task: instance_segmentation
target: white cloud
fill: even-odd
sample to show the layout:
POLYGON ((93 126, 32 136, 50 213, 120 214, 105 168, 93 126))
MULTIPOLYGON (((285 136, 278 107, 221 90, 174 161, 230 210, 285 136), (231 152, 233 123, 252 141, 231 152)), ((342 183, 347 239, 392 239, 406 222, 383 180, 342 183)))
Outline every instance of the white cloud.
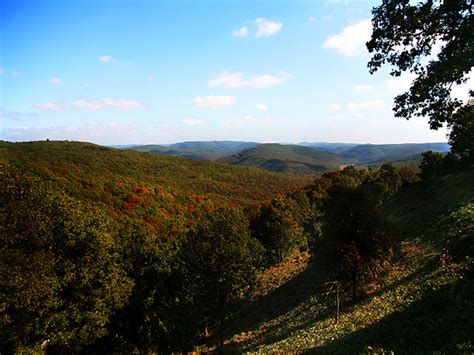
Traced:
POLYGON ((8 70, 4 67, 0 67, 0 74, 5 74, 11 77, 17 77, 24 76, 25 74, 25 73, 17 71, 12 71, 8 70))
POLYGON ((333 104, 328 105, 328 109, 331 111, 340 111, 343 107, 342 105, 335 103, 333 104))
POLYGON ((254 22, 257 26, 257 28, 256 37, 260 38, 261 37, 267 37, 275 34, 279 32, 283 26, 284 25, 280 22, 271 21, 260 17, 261 18, 257 18, 254 22))
POLYGON ((329 117, 329 120, 337 122, 338 121, 343 121, 348 119, 349 117, 345 115, 337 115, 329 117))
POLYGON ((183 119, 182 122, 183 123, 186 125, 191 126, 201 125, 205 124, 205 121, 197 119, 190 117, 183 119))
POLYGON ((9 111, 4 109, 0 109, 0 118, 16 120, 21 120, 24 118, 33 117, 38 116, 38 114, 33 112, 25 112, 13 111, 9 111))
POLYGON ((137 141, 143 137, 143 132, 138 132, 135 126, 131 124, 111 123, 101 124, 99 123, 95 124, 91 123, 81 125, 77 127, 67 126, 41 127, 18 127, 4 130, 0 135, 4 137, 8 140, 17 141, 25 141, 42 139, 63 140, 85 141, 103 144, 117 144, 117 142, 123 142, 127 140, 130 142, 137 141))
POLYGON ((391 94, 397 95, 405 92, 410 88, 412 81, 416 78, 416 74, 408 74, 397 77, 394 77, 390 79, 385 81, 385 85, 391 94))
POLYGON ((111 62, 113 58, 112 57, 111 55, 102 55, 104 56, 100 56, 96 59, 99 59, 97 60, 103 63, 107 63, 111 62))
POLYGON ((246 26, 244 26, 237 30, 234 30, 232 33, 234 37, 244 37, 248 36, 248 30, 246 26))
POLYGON ((336 122, 339 121, 354 120, 361 120, 366 118, 366 116, 362 114, 355 114, 353 115, 337 115, 329 117, 329 120, 336 122))
POLYGON ((46 103, 38 103, 33 105, 33 107, 38 109, 50 111, 59 111, 63 110, 63 107, 57 104, 48 102, 44 102, 46 103))
POLYGON ((234 96, 225 96, 212 95, 204 97, 198 96, 196 97, 192 100, 195 105, 200 107, 204 107, 213 108, 229 106, 233 105, 235 98, 234 96))
POLYGON ((268 106, 265 104, 256 104, 256 109, 260 111, 266 111, 268 110, 268 106))
POLYGON ((75 108, 89 110, 95 110, 93 111, 101 110, 105 108, 130 109, 137 108, 141 106, 141 102, 134 100, 117 100, 109 98, 97 100, 85 100, 81 99, 73 102, 72 105, 75 108))
POLYGON ((244 79, 240 73, 228 73, 224 72, 208 81, 209 86, 214 87, 219 86, 230 87, 232 88, 249 86, 250 87, 267 87, 287 82, 289 77, 286 75, 276 75, 267 74, 259 75, 249 79, 244 79))
POLYGON ((361 92, 369 92, 374 90, 374 86, 365 84, 359 84, 361 85, 356 85, 354 88, 355 91, 360 93, 361 92))
POLYGON ((54 84, 61 84, 65 81, 61 78, 57 77, 53 77, 53 78, 48 79, 49 83, 54 84))
POLYGON ((347 109, 352 111, 361 110, 374 110, 383 109, 385 106, 384 102, 380 100, 373 100, 375 101, 357 102, 352 102, 347 104, 347 109))
POLYGON ((371 19, 366 19, 354 25, 350 25, 344 28, 343 32, 333 35, 328 36, 326 40, 323 44, 323 48, 334 49, 338 53, 346 57, 351 57, 366 50, 365 47, 365 43, 370 39, 372 31, 371 19))
POLYGON ((257 118, 255 116, 249 115, 245 115, 247 116, 244 116, 242 120, 245 122, 251 123, 256 122, 257 118))

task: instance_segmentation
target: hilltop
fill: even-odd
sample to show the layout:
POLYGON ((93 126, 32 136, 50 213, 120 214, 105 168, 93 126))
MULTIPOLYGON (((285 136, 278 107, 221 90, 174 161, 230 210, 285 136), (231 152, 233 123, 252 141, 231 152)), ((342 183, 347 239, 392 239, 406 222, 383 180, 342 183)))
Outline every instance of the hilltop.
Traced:
POLYGON ((262 144, 254 148, 248 149, 227 157, 217 160, 223 163, 244 166, 255 166, 269 171, 280 172, 284 172, 296 174, 311 174, 323 172, 329 170, 339 170, 342 165, 348 164, 352 161, 332 153, 322 152, 306 147, 293 145, 271 144, 262 144))

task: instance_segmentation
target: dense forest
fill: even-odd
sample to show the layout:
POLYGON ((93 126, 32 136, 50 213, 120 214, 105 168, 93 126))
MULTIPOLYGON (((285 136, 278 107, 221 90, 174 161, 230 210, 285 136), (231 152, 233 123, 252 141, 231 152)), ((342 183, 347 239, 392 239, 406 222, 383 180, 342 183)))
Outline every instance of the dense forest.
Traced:
MULTIPOLYGON (((173 145, 172 150, 156 146, 140 147, 141 152, 70 141, 0 142, 0 353, 64 353, 287 352, 384 354, 403 353, 474 353, 474 102, 451 97, 451 86, 466 83, 473 66, 474 51, 472 5, 470 1, 428 1, 416 3, 405 0, 390 0, 372 10, 372 35, 366 46, 372 57, 367 66, 371 75, 388 63, 395 78, 408 71, 415 76, 409 89, 395 98, 394 115, 401 118, 424 117, 432 129, 448 126, 450 152, 418 151, 411 144, 403 147, 405 157, 396 164, 383 163, 384 159, 398 159, 391 145, 322 144, 318 153, 310 148, 246 142, 223 142, 225 154, 216 149, 218 142, 191 142, 173 145), (403 165, 407 155, 421 154, 420 166, 403 165), (341 166, 341 157, 355 159, 361 166, 341 166), (299 173, 291 175, 225 162, 299 173), (436 57, 429 55, 439 41, 444 42, 436 57)), ((94 105, 138 106, 136 101, 94 101, 94 105)), ((111 62, 113 56, 101 56, 98 61, 111 62)), ((49 109, 60 110, 59 105, 44 103, 49 109)))
MULTIPOLYGON (((403 208, 392 199, 410 189, 420 189, 445 176, 459 176, 459 184, 468 183, 466 192, 470 204, 465 205, 456 230, 450 231, 450 238, 439 241, 442 261, 468 278, 472 265, 472 173, 468 165, 438 153, 426 152, 419 171, 387 164, 379 168, 358 169, 351 167, 324 174, 311 181, 299 177, 188 159, 117 150, 84 143, 43 141, 31 143, 1 143, 1 235, 3 243, 0 263, 3 301, 1 341, 4 351, 93 352, 113 351, 168 352, 229 346, 236 317, 249 307, 260 302, 270 290, 265 291, 266 273, 296 258, 312 255, 307 268, 314 270, 316 283, 306 283, 306 292, 317 294, 330 283, 342 310, 365 300, 386 282, 387 276, 404 254, 402 224, 386 212, 386 205, 395 210, 403 208)), ((446 349, 469 341, 467 330, 473 327, 469 320, 462 331, 444 344, 433 343, 431 350, 446 349)), ((472 303, 465 303, 465 311, 472 315, 472 303)))

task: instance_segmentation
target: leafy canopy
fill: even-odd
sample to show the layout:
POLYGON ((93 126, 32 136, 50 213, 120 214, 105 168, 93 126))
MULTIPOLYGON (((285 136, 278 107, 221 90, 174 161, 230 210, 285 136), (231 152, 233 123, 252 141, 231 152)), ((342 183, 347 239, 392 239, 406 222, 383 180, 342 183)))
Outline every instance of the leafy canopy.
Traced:
POLYGON ((416 77, 408 91, 396 97, 394 107, 395 116, 408 119, 412 117, 428 117, 431 129, 438 129, 446 122, 449 126, 454 114, 463 103, 450 95, 452 85, 466 82, 474 62, 474 22, 472 16, 472 2, 465 0, 454 0, 415 2, 407 0, 383 0, 382 4, 372 10, 373 34, 366 47, 373 55, 368 65, 371 75, 387 63, 392 66, 391 76, 398 76, 407 71, 414 73, 416 77), (433 57, 433 49, 442 44, 437 58, 433 57))
POLYGON ((0 264, 0 298, 3 309, 0 321, 0 347, 10 352, 17 350, 22 346, 32 346, 42 344, 59 351, 63 349, 79 349, 107 333, 107 325, 112 314, 126 303, 130 292, 131 282, 126 276, 122 268, 114 237, 114 228, 107 216, 90 206, 51 189, 48 185, 4 166, 0 166, 0 185, 2 189, 0 196, 0 239, 1 243, 0 264))

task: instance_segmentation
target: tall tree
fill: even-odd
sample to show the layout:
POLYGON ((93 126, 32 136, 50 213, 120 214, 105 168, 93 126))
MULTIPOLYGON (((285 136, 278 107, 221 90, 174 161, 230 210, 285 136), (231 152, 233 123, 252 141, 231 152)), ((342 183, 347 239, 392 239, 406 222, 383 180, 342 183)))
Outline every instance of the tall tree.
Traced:
POLYGON ((306 246, 307 240, 302 227, 298 224, 293 215, 291 206, 283 197, 279 197, 269 202, 262 205, 257 216, 252 222, 252 234, 262 243, 266 250, 267 256, 267 262, 272 263, 281 262, 286 256, 297 248, 306 246))
POLYGON ((474 20, 472 16, 472 2, 468 0, 427 0, 423 2, 404 0, 383 0, 382 4, 372 10, 373 34, 366 47, 373 55, 368 65, 370 73, 374 73, 388 62, 392 67, 391 76, 398 76, 407 71, 414 73, 416 77, 408 91, 396 97, 394 107, 395 116, 408 119, 412 117, 428 117, 431 129, 438 129, 446 122, 449 127, 453 122, 453 115, 462 106, 462 102, 450 96, 452 85, 466 82, 474 63, 474 20), (432 50, 441 44, 440 51, 436 59, 432 50))
POLYGON ((0 348, 7 352, 20 351, 30 352, 41 345, 61 350, 74 351, 94 342, 98 338, 106 334, 110 316, 127 301, 132 284, 124 272, 114 238, 114 226, 102 212, 69 197, 37 179, 33 179, 1 165, 0 170, 0 185, 2 189, 0 196, 0 303, 2 310, 0 321, 0 348))
POLYGON ((204 327, 217 322, 219 342, 222 346, 224 324, 227 314, 229 302, 245 293, 254 280, 261 251, 261 245, 249 235, 249 221, 239 209, 220 209, 211 213, 189 232, 182 247, 182 259, 186 265, 189 289, 194 300, 199 315, 203 316, 204 327))
POLYGON ((474 101, 470 101, 473 103, 463 107, 456 112, 454 121, 451 127, 449 142, 452 148, 452 153, 456 156, 460 158, 461 162, 474 163, 474 101))

